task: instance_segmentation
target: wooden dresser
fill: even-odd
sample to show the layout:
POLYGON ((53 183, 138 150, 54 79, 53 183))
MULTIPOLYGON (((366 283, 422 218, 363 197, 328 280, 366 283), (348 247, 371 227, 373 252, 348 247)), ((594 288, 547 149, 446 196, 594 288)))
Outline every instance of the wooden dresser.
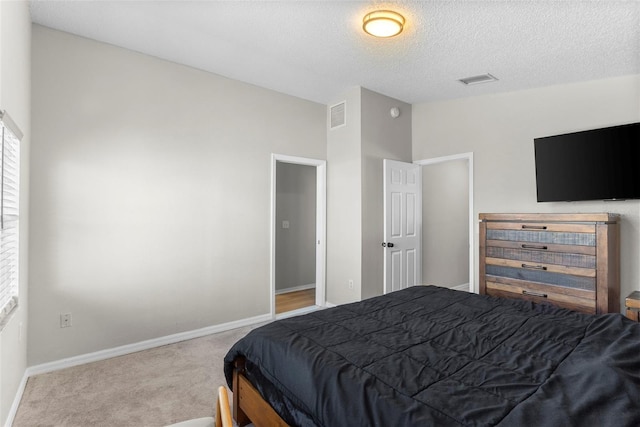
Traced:
POLYGON ((488 213, 480 214, 479 289, 481 294, 551 303, 557 306, 588 313, 620 313, 619 268, 619 228, 617 215, 606 213, 580 214, 507 214, 488 213))

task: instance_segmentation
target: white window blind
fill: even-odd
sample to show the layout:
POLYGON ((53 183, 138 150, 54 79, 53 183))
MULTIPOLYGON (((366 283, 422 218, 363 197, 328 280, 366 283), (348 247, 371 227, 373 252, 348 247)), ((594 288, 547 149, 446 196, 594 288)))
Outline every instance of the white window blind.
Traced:
POLYGON ((0 294, 0 325, 4 325, 13 309, 18 306, 19 274, 19 206, 20 146, 19 142, 23 135, 5 111, 0 111, 0 130, 1 134, 0 163, 1 168, 0 179, 0 294))

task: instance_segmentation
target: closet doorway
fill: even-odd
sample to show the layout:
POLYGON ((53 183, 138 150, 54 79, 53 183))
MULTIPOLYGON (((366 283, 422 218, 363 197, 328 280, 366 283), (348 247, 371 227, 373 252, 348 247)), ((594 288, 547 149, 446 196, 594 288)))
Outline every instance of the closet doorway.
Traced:
POLYGON ((271 237, 272 246, 271 251, 271 312, 273 317, 280 318, 311 311, 325 305, 325 235, 326 199, 325 180, 326 161, 272 154, 271 237))
POLYGON ((473 179, 473 152, 454 155, 417 161, 413 164, 422 165, 422 196, 422 278, 424 284, 433 284, 476 293, 474 266, 474 244, 473 179))

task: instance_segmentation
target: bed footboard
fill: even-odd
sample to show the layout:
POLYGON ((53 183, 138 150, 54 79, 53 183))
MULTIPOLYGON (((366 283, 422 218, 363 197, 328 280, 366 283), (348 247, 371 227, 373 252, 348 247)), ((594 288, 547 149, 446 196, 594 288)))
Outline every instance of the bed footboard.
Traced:
POLYGON ((244 374, 245 368, 245 358, 238 358, 234 360, 233 383, 233 416, 239 427, 252 423, 257 427, 289 427, 262 397, 252 384, 248 381, 244 374))

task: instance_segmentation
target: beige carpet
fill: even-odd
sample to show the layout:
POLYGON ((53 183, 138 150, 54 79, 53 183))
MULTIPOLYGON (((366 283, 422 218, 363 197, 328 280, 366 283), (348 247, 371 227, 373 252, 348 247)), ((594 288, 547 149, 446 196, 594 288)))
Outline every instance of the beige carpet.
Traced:
POLYGON ((250 331, 251 327, 237 329, 101 361, 39 375, 29 378, 13 424, 14 427, 50 426, 127 426, 162 426, 188 419, 214 415, 216 390, 219 385, 226 385, 223 372, 223 358, 231 346, 250 331))

